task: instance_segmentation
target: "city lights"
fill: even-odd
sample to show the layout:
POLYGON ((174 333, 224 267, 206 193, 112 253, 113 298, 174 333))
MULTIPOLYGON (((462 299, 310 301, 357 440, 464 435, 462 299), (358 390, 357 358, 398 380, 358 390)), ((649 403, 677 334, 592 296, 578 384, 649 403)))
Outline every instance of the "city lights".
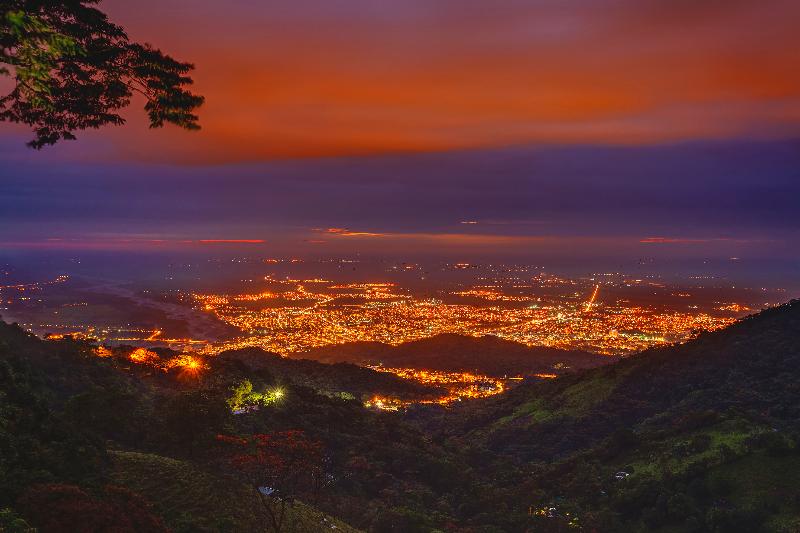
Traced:
POLYGON ((463 372, 448 372, 407 368, 393 368, 374 365, 368 367, 374 370, 394 374, 404 379, 412 380, 427 385, 433 385, 445 388, 449 392, 445 395, 434 399, 412 401, 402 401, 396 398, 376 397, 364 404, 368 407, 373 407, 386 410, 396 410, 407 406, 413 403, 448 405, 453 402, 468 399, 483 398, 502 393, 505 389, 504 380, 490 377, 463 372))
MULTIPOLYGON (((584 291, 569 288, 581 285, 578 280, 542 274, 525 280, 519 279, 512 287, 486 284, 441 293, 440 297, 415 296, 392 283, 368 283, 336 284, 322 280, 311 291, 304 280, 268 280, 280 288, 251 294, 192 294, 190 300, 197 310, 213 313, 215 317, 241 330, 242 335, 232 340, 209 345, 205 350, 212 353, 228 349, 255 346, 284 355, 316 347, 351 342, 372 341, 395 345, 444 333, 454 333, 472 336, 491 335, 532 346, 582 350, 609 355, 626 355, 654 346, 684 341, 703 331, 719 329, 736 320, 729 314, 746 307, 729 303, 713 311, 667 309, 637 304, 625 300, 603 301, 599 297, 601 283, 594 283, 584 291), (567 294, 550 295, 554 289, 575 291, 567 294)), ((640 284, 643 280, 626 280, 625 285, 640 284)))

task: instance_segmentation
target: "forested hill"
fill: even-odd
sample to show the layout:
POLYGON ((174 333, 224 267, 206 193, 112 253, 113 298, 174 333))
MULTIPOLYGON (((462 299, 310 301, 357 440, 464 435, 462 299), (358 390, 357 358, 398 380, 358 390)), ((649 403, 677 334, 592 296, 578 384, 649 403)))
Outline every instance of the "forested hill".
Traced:
POLYGON ((800 481, 792 472, 799 472, 798 437, 800 430, 800 300, 746 318, 723 330, 705 334, 682 345, 652 349, 609 366, 547 382, 524 384, 500 398, 469 406, 449 429, 452 440, 463 442, 493 458, 489 470, 511 460, 522 474, 510 477, 532 509, 547 507, 545 527, 577 517, 599 530, 643 530, 698 531, 800 531, 800 481))
POLYGON ((375 532, 451 531, 464 533, 541 531, 800 532, 800 304, 797 300, 681 345, 649 350, 616 363, 537 382, 525 382, 500 397, 473 401, 452 409, 393 413, 371 411, 341 391, 368 392, 373 387, 403 387, 360 368, 280 359, 256 350, 230 352, 213 361, 164 351, 133 354, 130 347, 104 351, 90 343, 70 340, 42 341, 13 326, 0 323, 0 531, 25 531, 24 518, 42 533, 72 531, 159 532, 274 531, 265 512, 291 501, 283 531, 349 530, 348 525, 375 532), (286 497, 259 498, 257 487, 278 487, 286 497), (269 468, 249 468, 270 456, 269 468), (243 446, 261 446, 253 456, 243 446))
POLYGON ((376 342, 360 342, 320 347, 298 353, 291 356, 317 360, 328 363, 347 362, 358 364, 381 364, 391 367, 409 367, 448 371, 471 371, 493 376, 516 375, 530 375, 540 373, 560 373, 571 370, 596 367, 615 362, 618 358, 574 350, 566 350, 544 347, 533 347, 492 336, 474 337, 456 334, 442 334, 394 346, 376 342))
POLYGON ((402 399, 432 399, 446 394, 446 390, 414 381, 403 379, 391 373, 381 372, 348 363, 327 364, 311 360, 286 358, 257 348, 224 351, 211 360, 214 370, 230 373, 237 371, 243 376, 254 373, 265 372, 276 380, 309 387, 325 394, 366 401, 376 395, 393 396, 402 399))
POLYGON ((360 396, 372 391, 425 394, 428 388, 382 373, 352 366, 287 360, 256 350, 229 352, 213 358, 123 347, 107 350, 87 342, 68 339, 43 341, 15 326, 0 322, 0 532, 29 533, 31 525, 41 533, 121 533, 295 531, 305 532, 362 530, 407 532, 428 531, 451 523, 466 531, 474 524, 518 524, 524 514, 487 516, 484 510, 503 497, 469 468, 461 454, 438 443, 396 413, 366 409, 360 396), (277 497, 260 498, 258 488, 267 486, 277 491, 277 497), (271 513, 282 515, 282 525, 276 529, 271 513))

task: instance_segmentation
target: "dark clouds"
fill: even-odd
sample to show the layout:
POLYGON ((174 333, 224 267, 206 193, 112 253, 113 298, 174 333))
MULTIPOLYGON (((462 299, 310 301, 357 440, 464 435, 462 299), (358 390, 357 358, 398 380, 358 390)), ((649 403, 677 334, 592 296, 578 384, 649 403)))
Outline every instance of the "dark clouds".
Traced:
POLYGON ((385 233, 474 233, 512 236, 669 237, 792 238, 800 227, 796 212, 800 191, 800 152, 797 141, 776 142, 694 143, 656 147, 561 147, 316 160, 196 167, 130 164, 53 164, 34 155, 0 169, 0 220, 4 240, 26 237, 19 228, 40 236, 103 230, 122 233, 167 234, 188 237, 228 238, 224 230, 244 232, 243 238, 271 238, 275 232, 300 235, 311 228, 330 227, 385 233), (473 225, 459 224, 467 220, 479 222, 473 225))

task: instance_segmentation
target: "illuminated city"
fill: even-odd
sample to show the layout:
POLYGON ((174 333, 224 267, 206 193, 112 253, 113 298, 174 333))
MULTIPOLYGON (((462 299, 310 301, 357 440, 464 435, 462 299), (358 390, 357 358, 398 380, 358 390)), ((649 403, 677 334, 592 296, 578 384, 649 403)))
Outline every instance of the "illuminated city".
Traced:
POLYGON ((258 289, 246 292, 212 292, 193 290, 180 286, 168 291, 137 290, 110 287, 82 289, 65 274, 39 283, 11 284, 0 287, 4 311, 30 330, 53 339, 69 336, 119 344, 162 346, 211 354, 234 348, 256 347, 285 356, 318 347, 357 342, 378 342, 393 346, 450 332, 475 337, 490 335, 526 345, 585 351, 607 355, 627 355, 650 347, 686 341, 700 332, 716 330, 753 311, 773 304, 765 298, 781 299, 782 290, 731 288, 714 279, 690 279, 681 285, 650 276, 634 277, 616 272, 575 277, 546 273, 537 267, 475 265, 456 263, 439 267, 443 277, 427 282, 426 288, 396 278, 398 272, 419 276, 424 267, 412 263, 389 267, 368 281, 337 281, 330 262, 319 262, 317 275, 311 277, 289 276, 274 268, 277 263, 293 268, 299 261, 271 259, 248 263, 251 272, 268 271, 237 283, 258 289), (125 299, 137 305, 130 309, 147 313, 141 318, 120 314, 116 320, 98 313, 107 298, 125 299), (221 334, 207 335, 215 329, 226 328, 221 334), (182 322, 190 327, 175 328, 182 322))
MULTIPOLYGON (((142 285, 137 291, 123 286, 79 282, 64 274, 39 283, 8 284, 0 288, 6 313, 21 317, 24 327, 54 341, 68 337, 93 340, 107 346, 139 346, 130 355, 131 361, 165 371, 178 367, 188 376, 203 371, 202 358, 233 349, 256 347, 284 356, 301 357, 310 350, 350 343, 376 342, 393 347, 446 333, 474 337, 491 336, 529 346, 583 351, 602 355, 625 356, 651 347, 683 342, 703 331, 717 330, 758 308, 770 306, 769 298, 781 299, 782 290, 736 288, 717 278, 697 276, 675 283, 648 274, 598 273, 581 276, 558 275, 531 265, 484 265, 461 262, 425 266, 417 263, 375 264, 345 259, 307 262, 297 259, 234 260, 231 267, 212 260, 208 264, 242 269, 239 280, 224 281, 229 291, 191 290, 197 282, 174 282, 158 291, 142 285), (103 312, 108 300, 131 303, 130 312, 110 317, 103 312), (168 347, 180 355, 165 361, 149 348, 168 347), (342 276, 342 268, 352 269, 372 267, 368 274, 342 276)), ((434 403, 447 406, 462 400, 496 395, 513 386, 522 374, 486 376, 469 368, 447 372, 421 367, 383 365, 379 359, 367 364, 370 368, 423 384, 440 386, 446 393, 437 397, 421 397, 414 401, 379 395, 366 401, 369 406, 384 409, 404 409, 412 403, 434 403)), ((528 378, 547 379, 569 368, 563 365, 526 374, 528 378)), ((109 356, 102 346, 96 355, 109 356)))
MULTIPOLYGON (((448 390, 448 394, 432 400, 404 401, 395 398, 376 396, 364 403, 368 407, 374 407, 385 410, 396 410, 407 407, 412 403, 429 404, 434 403, 446 406, 454 402, 469 399, 483 398, 502 393, 506 388, 504 380, 475 374, 434 371, 409 368, 395 368, 376 365, 370 365, 369 368, 381 372, 392 373, 402 378, 416 381, 421 383, 442 386, 448 390)), ((514 380, 519 378, 510 378, 514 380)))
POLYGON ((396 284, 387 282, 342 284, 321 280, 277 279, 268 275, 264 280, 271 290, 252 294, 191 294, 196 307, 241 330, 243 335, 230 341, 210 345, 207 349, 213 352, 237 347, 258 346, 275 353, 286 354, 320 346, 363 341, 372 341, 395 345, 444 333, 456 333, 471 336, 491 335, 529 345, 582 350, 611 355, 625 355, 653 346, 685 341, 701 331, 709 331, 723 327, 748 310, 746 306, 734 303, 722 304, 715 309, 668 309, 634 303, 623 299, 603 300, 603 287, 649 285, 638 279, 624 279, 618 282, 597 283, 593 280, 575 280, 538 274, 525 283, 478 285, 456 291, 443 291, 437 298, 413 296, 411 292, 396 284), (552 287, 569 288, 567 292, 555 292, 552 287))

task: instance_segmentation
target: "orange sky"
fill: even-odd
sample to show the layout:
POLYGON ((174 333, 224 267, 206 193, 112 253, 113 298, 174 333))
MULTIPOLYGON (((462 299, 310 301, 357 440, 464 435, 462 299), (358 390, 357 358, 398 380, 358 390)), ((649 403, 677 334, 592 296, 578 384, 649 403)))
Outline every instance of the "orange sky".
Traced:
POLYGON ((105 0, 101 6, 136 39, 150 42, 175 56, 196 63, 196 89, 208 98, 201 112, 202 132, 196 134, 170 129, 148 133, 143 112, 129 113, 129 126, 81 135, 110 144, 116 157, 189 162, 236 162, 271 158, 438 150, 536 143, 612 143, 635 144, 708 138, 784 136, 796 134, 800 123, 800 2, 793 0, 314 0, 275 1, 235 0, 105 0))

